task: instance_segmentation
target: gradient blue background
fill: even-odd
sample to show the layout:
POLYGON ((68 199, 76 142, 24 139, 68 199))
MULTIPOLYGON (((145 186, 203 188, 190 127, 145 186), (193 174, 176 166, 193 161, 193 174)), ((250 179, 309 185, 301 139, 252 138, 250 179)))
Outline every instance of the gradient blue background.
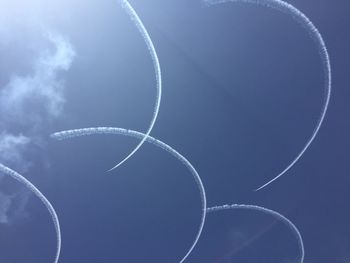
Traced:
MULTIPOLYGON (((270 9, 247 4, 229 3, 208 8, 199 1, 133 0, 132 4, 147 27, 158 53, 163 72, 163 95, 159 117, 151 135, 170 145, 187 157, 200 173, 207 192, 208 206, 235 203, 256 204, 278 211, 295 223, 304 238, 306 253, 305 263, 350 263, 349 162, 349 91, 348 87, 350 3, 344 0, 289 1, 310 18, 322 34, 329 50, 333 72, 333 93, 328 113, 318 136, 301 160, 282 178, 261 191, 252 191, 275 176, 295 157, 311 134, 319 114, 324 94, 322 65, 313 41, 305 30, 290 17, 270 9)), ((58 130, 96 126, 113 126, 145 131, 151 118, 155 99, 155 79, 151 60, 144 42, 133 23, 115 1, 73 1, 54 11, 68 18, 55 21, 56 30, 68 35, 77 55, 71 69, 62 76, 66 83, 64 115, 45 129, 47 144, 44 152, 30 154, 30 159, 36 161, 25 176, 38 186, 54 205, 61 221, 63 244, 60 262, 178 262, 191 244, 198 229, 201 214, 199 192, 190 174, 178 161, 162 150, 146 143, 123 167, 110 173, 105 172, 130 152, 139 141, 121 136, 93 136, 61 142, 50 141, 49 134, 58 130)), ((288 228, 271 217, 254 212, 232 210, 208 215, 201 239, 187 262, 222 262, 297 263, 298 253, 295 238, 288 228)), ((0 262, 9 263, 34 262, 51 262, 55 247, 54 232, 48 213, 36 197, 31 197, 22 215, 13 215, 11 224, 0 225, 0 262)), ((0 188, 2 192, 24 193, 23 187, 8 179, 4 179, 0 188)), ((17 53, 1 50, 0 56, 13 63, 11 67, 21 67, 17 53)), ((6 84, 8 64, 1 62, 1 84, 6 84)))

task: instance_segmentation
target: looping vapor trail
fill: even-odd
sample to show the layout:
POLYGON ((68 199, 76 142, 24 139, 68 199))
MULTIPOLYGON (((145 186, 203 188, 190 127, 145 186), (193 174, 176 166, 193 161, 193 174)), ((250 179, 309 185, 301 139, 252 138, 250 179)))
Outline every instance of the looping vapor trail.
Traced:
POLYGON ((14 179, 18 181, 23 184, 41 200, 49 212, 53 222, 56 233, 57 244, 56 249, 56 253, 54 261, 54 263, 58 263, 59 257, 60 257, 61 245, 61 234, 59 220, 57 215, 53 207, 46 197, 29 181, 24 177, 18 173, 4 165, 0 163, 0 172, 10 176, 14 179))
POLYGON ((258 211, 272 216, 282 222, 290 228, 293 232, 294 233, 297 240, 300 252, 300 263, 303 263, 305 254, 304 246, 302 237, 299 231, 295 225, 287 218, 281 214, 273 210, 272 210, 262 207, 254 205, 236 204, 233 204, 229 205, 224 205, 207 208, 207 213, 217 212, 220 211, 234 209, 240 209, 258 211))
POLYGON ((146 141, 166 151, 172 155, 176 158, 188 168, 192 175, 198 187, 200 193, 202 209, 202 215, 200 225, 196 236, 194 241, 185 256, 181 259, 180 263, 184 262, 190 254, 196 245, 202 232, 205 221, 206 213, 207 209, 206 204, 206 198, 205 189, 200 177, 198 173, 191 163, 182 155, 174 149, 165 143, 150 136, 145 136, 143 133, 131 130, 121 128, 109 127, 97 127, 95 128, 89 128, 69 130, 65 131, 57 132, 51 135, 51 138, 59 140, 63 140, 72 138, 76 137, 92 135, 99 134, 111 134, 128 136, 138 138, 146 138, 146 141))
POLYGON ((268 7, 282 12, 292 16, 294 20, 295 20, 300 24, 307 30, 311 37, 315 42, 318 48, 319 54, 323 63, 324 79, 325 84, 324 88, 325 92, 325 96, 320 115, 318 119, 317 123, 311 135, 302 149, 294 159, 290 163, 287 167, 276 176, 255 190, 258 191, 264 188, 279 178, 283 175, 294 166, 296 162, 300 159, 316 137, 323 122, 327 111, 330 99, 331 93, 331 68, 329 56, 325 43, 319 31, 305 14, 292 5, 281 0, 203 0, 208 6, 230 2, 239 2, 259 5, 268 7))
POLYGON ((160 106, 162 91, 162 87, 161 70, 159 60, 153 43, 144 25, 139 17, 136 12, 127 0, 118 0, 118 1, 135 24, 142 36, 146 44, 152 58, 154 68, 156 77, 156 86, 157 92, 156 99, 156 103, 154 107, 154 110, 152 119, 148 129, 144 135, 138 137, 142 139, 135 148, 121 161, 116 165, 107 171, 111 171, 117 168, 129 159, 133 155, 134 155, 146 140, 152 130, 158 115, 159 110, 160 106))

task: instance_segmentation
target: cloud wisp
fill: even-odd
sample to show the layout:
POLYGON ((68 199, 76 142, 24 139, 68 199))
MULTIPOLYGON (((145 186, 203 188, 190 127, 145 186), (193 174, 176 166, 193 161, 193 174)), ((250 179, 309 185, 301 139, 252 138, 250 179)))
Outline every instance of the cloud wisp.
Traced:
POLYGON ((21 175, 3 164, 4 163, 16 167, 20 170, 25 171, 32 165, 26 152, 33 148, 41 148, 41 141, 44 135, 43 132, 52 119, 59 117, 62 113, 65 100, 64 93, 64 83, 60 78, 60 73, 69 70, 73 61, 75 54, 73 47, 67 39, 56 33, 48 32, 43 33, 43 41, 47 47, 39 50, 37 55, 31 64, 31 70, 25 74, 12 74, 9 79, 8 83, 0 89, 0 113, 2 117, 0 121, 0 128, 2 131, 0 134, 0 172, 1 176, 8 176, 16 180, 27 188, 25 192, 23 190, 9 194, 0 192, 0 224, 10 224, 13 216, 22 216, 25 212, 25 207, 28 201, 30 192, 41 200, 49 212, 53 221, 56 233, 57 246, 54 262, 57 263, 59 258, 61 246, 61 236, 59 223, 57 215, 52 205, 47 199, 31 182, 21 175), (15 198, 17 201, 17 208, 14 202, 15 198))
POLYGON ((0 91, 0 113, 4 116, 1 124, 4 125, 4 122, 11 123, 28 124, 36 126, 41 124, 44 117, 56 117, 61 114, 65 100, 63 95, 64 83, 58 79, 58 74, 62 71, 68 71, 75 55, 73 47, 65 38, 60 35, 51 33, 46 33, 46 38, 49 42, 54 47, 54 51, 46 49, 41 51, 40 54, 33 63, 33 73, 22 76, 17 74, 12 75, 8 84, 0 91))
MULTIPOLYGON (((9 162, 17 164, 22 164, 22 169, 25 164, 22 160, 22 154, 23 152, 30 142, 30 140, 28 137, 21 134, 17 135, 10 134, 6 132, 2 132, 0 135, 0 158, 5 162, 9 162)), ((27 167, 24 168, 27 169, 27 167)))
POLYGON ((44 37, 51 47, 40 51, 38 57, 32 62, 32 72, 24 75, 13 74, 10 78, 9 82, 0 90, 0 113, 2 117, 0 121, 0 129, 3 131, 0 134, 0 161, 5 162, 23 171, 30 165, 23 155, 26 149, 39 146, 40 137, 42 132, 53 119, 59 117, 62 113, 65 100, 64 95, 64 83, 59 77, 60 72, 69 70, 73 61, 75 54, 74 50, 69 41, 59 34, 49 33, 45 33, 44 37), (23 133, 14 132, 19 126, 23 133))
POLYGON ((0 224, 8 224, 9 222, 8 213, 13 201, 13 197, 12 195, 8 195, 0 192, 0 224))
MULTIPOLYGON (((10 169, 8 165, 22 172, 28 172, 29 168, 34 165, 33 162, 34 157, 27 153, 42 149, 45 134, 45 130, 52 120, 61 116, 65 101, 64 92, 65 84, 60 75, 61 73, 69 70, 75 57, 75 52, 73 47, 67 39, 61 35, 56 33, 45 31, 40 38, 35 40, 40 42, 40 47, 35 52, 35 57, 31 60, 30 67, 25 73, 12 73, 7 83, 0 88, 0 163, 1 171, 0 176, 10 176, 16 179, 17 173, 10 169)), ((0 192, 1 201, 0 208, 0 224, 10 224, 13 219, 27 215, 25 208, 30 196, 29 191, 34 192, 46 206, 49 210, 53 211, 45 197, 32 185, 23 176, 23 180, 17 180, 29 189, 22 189, 10 194, 0 192)))

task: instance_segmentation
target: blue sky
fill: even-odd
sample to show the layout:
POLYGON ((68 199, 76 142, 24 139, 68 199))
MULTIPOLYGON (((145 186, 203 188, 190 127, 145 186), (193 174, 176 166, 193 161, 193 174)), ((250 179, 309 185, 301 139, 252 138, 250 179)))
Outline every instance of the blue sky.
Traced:
MULTIPOLYGON (((163 97, 157 122, 151 134, 181 152, 198 170, 206 189, 208 206, 236 203, 260 205, 277 211, 289 218, 299 229, 304 239, 306 254, 305 263, 350 263, 350 215, 348 211, 349 159, 348 84, 347 71, 349 60, 348 14, 350 5, 347 1, 289 1, 310 18, 320 31, 328 47, 333 71, 333 93, 328 113, 318 136, 301 160, 282 178, 261 191, 252 191, 279 173, 300 150, 315 126, 324 96, 322 64, 312 40, 301 26, 288 16, 267 8, 232 3, 208 8, 199 1, 135 0, 130 1, 147 27, 158 53, 163 72, 163 97)), ((115 126, 145 132, 151 119, 156 95, 153 65, 146 46, 135 26, 116 1, 16 1, 2 0, 0 11, 0 161, 21 173, 41 190, 53 204, 61 221, 63 243, 60 262, 179 262, 194 239, 200 220, 200 196, 195 183, 184 166, 167 153, 146 143, 130 161, 111 173, 106 172, 137 145, 138 140, 121 136, 94 136, 59 142, 50 139, 49 134, 59 130, 99 126, 115 126)), ((209 214, 200 240, 188 262, 228 262, 297 263, 298 249, 293 232, 272 217, 252 211, 232 210, 209 214)), ((55 250, 55 236, 49 214, 39 200, 20 184, 3 175, 0 179, 0 262, 12 263, 31 262, 52 262, 55 250)))

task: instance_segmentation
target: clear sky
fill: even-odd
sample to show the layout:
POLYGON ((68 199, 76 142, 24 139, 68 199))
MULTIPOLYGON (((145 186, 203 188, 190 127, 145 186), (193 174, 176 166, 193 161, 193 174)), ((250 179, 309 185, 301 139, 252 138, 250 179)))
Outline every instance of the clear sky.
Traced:
MULTIPOLYGON (((350 263, 349 163, 349 104, 350 92, 348 88, 350 3, 345 0, 294 0, 289 2, 309 17, 322 34, 329 51, 332 65, 333 91, 328 113, 316 139, 298 163, 281 178, 261 191, 253 191, 283 170, 302 148, 317 122, 324 97, 324 76, 318 51, 305 29, 287 15, 271 9, 247 4, 229 3, 208 8, 200 0, 132 0, 132 4, 143 21, 152 38, 162 66, 163 94, 159 116, 151 135, 175 148, 189 160, 200 174, 206 190, 208 206, 237 203, 262 206, 279 212, 291 220, 301 232, 305 246, 305 263, 350 263)), ((49 134, 60 130, 102 126, 120 127, 145 132, 152 117, 156 94, 153 64, 142 36, 117 1, 51 0, 0 0, 0 162, 21 173, 44 193, 54 206, 60 219, 62 232, 61 263, 118 262, 179 262, 193 242, 201 220, 201 202, 198 189, 189 171, 167 152, 147 143, 125 164, 112 172, 106 172, 131 151, 138 143, 138 139, 115 135, 99 135, 59 142, 50 139, 49 134)), ((208 214, 201 238, 187 262, 200 263, 297 263, 299 255, 296 239, 290 229, 274 218, 256 211, 232 210, 208 214)), ((0 178, 0 263, 52 263, 55 253, 55 233, 49 214, 38 198, 14 180, 2 174, 0 178)))

